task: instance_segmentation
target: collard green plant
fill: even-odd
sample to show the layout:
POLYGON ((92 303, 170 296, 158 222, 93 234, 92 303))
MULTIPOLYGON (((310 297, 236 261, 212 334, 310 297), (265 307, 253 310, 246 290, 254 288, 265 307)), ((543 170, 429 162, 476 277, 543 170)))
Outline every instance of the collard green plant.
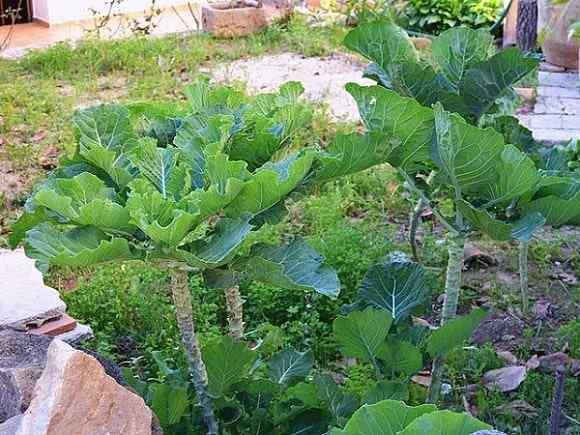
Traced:
MULTIPOLYGON (((228 342, 207 350, 204 363, 195 331, 189 282, 189 272, 204 273, 209 281, 212 275, 220 278, 238 276, 242 269, 244 279, 258 279, 292 290, 314 290, 330 296, 338 295, 339 285, 336 273, 323 264, 324 259, 302 240, 295 240, 278 247, 260 246, 248 249, 252 233, 284 213, 284 199, 313 179, 316 170, 328 171, 326 158, 316 148, 296 148, 292 138, 310 121, 311 111, 297 100, 304 89, 298 82, 286 83, 276 94, 263 94, 251 99, 229 87, 211 88, 206 80, 200 79, 187 89, 188 107, 171 110, 147 104, 131 106, 104 105, 82 110, 73 117, 78 143, 74 157, 65 160, 48 178, 37 186, 26 205, 26 212, 14 226, 10 241, 13 246, 23 243, 28 256, 34 258, 40 270, 45 271, 52 266, 78 267, 113 261, 140 260, 163 265, 171 271, 171 286, 177 318, 197 397, 210 434, 219 433, 211 397, 227 389, 233 376, 250 369, 250 354, 230 373, 220 366, 214 370, 222 376, 207 383, 215 363, 232 350, 240 351, 240 345, 228 342)), ((337 165, 334 159, 332 170, 346 172, 342 165, 353 166, 347 158, 337 165)), ((233 310, 240 311, 241 303, 234 293, 233 310)), ((221 280, 227 290, 237 281, 221 280)))
MULTIPOLYGON (((360 26, 346 36, 345 45, 372 61, 365 74, 378 82, 380 86, 363 87, 355 84, 346 85, 356 102, 367 133, 348 137, 349 141, 371 149, 372 154, 364 163, 369 166, 386 161, 396 168, 409 189, 426 205, 430 207, 439 221, 448 231, 448 262, 444 303, 441 318, 443 324, 456 315, 465 240, 472 230, 482 231, 496 240, 520 240, 524 249, 536 229, 546 222, 556 226, 577 220, 577 176, 548 170, 549 159, 543 157, 528 131, 519 125, 516 119, 501 114, 497 101, 517 82, 537 66, 537 61, 526 57, 514 48, 493 54, 492 38, 484 31, 456 28, 443 33, 433 44, 433 65, 421 64, 406 33, 389 21, 384 20, 360 26), (441 199, 451 199, 454 204, 453 216, 445 216, 439 205, 441 199)), ((443 359, 437 357, 434 368, 434 382, 438 379, 443 359)), ((522 278, 523 300, 527 301, 526 284, 522 278)), ((522 276, 526 277, 526 261, 521 260, 522 276)), ((431 399, 435 401, 438 392, 432 390, 431 399)))

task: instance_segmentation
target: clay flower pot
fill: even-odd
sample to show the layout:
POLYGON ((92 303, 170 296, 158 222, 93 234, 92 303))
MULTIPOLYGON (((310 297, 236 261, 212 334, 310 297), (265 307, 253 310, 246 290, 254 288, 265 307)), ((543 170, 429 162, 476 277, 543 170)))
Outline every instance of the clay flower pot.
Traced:
POLYGON ((579 54, 580 44, 576 38, 569 38, 569 29, 571 25, 580 20, 580 0, 569 0, 563 3, 558 3, 553 0, 540 0, 538 3, 538 31, 543 51, 547 61, 552 64, 575 70, 579 68, 579 54))

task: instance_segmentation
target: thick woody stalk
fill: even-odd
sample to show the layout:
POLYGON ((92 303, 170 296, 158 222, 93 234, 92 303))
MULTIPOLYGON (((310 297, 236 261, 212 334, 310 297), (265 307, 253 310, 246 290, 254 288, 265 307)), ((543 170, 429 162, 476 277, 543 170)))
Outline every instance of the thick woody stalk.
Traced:
POLYGON ((417 262, 419 259, 417 245, 417 231, 419 223, 420 218, 426 205, 426 204, 423 198, 420 198, 413 210, 410 217, 409 242, 411 247, 412 255, 413 260, 417 262))
POLYGON ((243 300, 238 286, 233 286, 225 290, 226 309, 228 314, 228 320, 230 335, 235 341, 242 341, 244 338, 243 306, 244 301, 243 300))
POLYGON ((181 333, 184 348, 189 365, 192 381, 202 412, 204 420, 207 426, 207 435, 218 435, 218 426, 213 409, 212 402, 207 389, 207 373, 205 365, 202 359, 201 349, 196 335, 195 330, 192 312, 192 304, 187 270, 174 266, 171 270, 171 285, 176 313, 177 323, 181 333))
MULTIPOLYGON (((462 272, 463 264, 465 239, 460 233, 450 234, 448 245, 448 260, 446 280, 444 300, 441 318, 441 326, 456 316, 460 293, 462 272)), ((442 356, 438 356, 433 360, 432 377, 431 384, 429 389, 428 400, 429 403, 437 403, 441 387, 441 380, 445 358, 442 356)))
POLYGON ((519 269, 520 287, 522 302, 522 310, 525 314, 529 310, 528 279, 528 241, 519 241, 519 269))

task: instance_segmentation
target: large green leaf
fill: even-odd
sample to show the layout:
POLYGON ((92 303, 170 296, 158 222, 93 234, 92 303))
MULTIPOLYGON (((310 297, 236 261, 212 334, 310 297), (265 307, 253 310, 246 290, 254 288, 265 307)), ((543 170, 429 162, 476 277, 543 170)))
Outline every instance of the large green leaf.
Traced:
POLYGON ((467 70, 480 62, 485 61, 492 52, 494 43, 493 36, 485 29, 472 29, 465 27, 455 27, 444 32, 434 39, 432 45, 432 53, 433 59, 437 64, 448 81, 453 87, 456 92, 464 77, 467 70))
POLYGON ((497 163, 500 159, 504 147, 503 136, 489 128, 484 130, 468 124, 459 116, 443 110, 438 104, 435 108, 435 119, 436 139, 433 145, 433 155, 444 175, 448 178, 456 193, 456 197, 469 193, 478 193, 485 190, 495 182, 498 176, 497 171, 497 163))
POLYGON ((500 116, 490 116, 484 118, 484 126, 492 128, 504 136, 505 143, 511 144, 528 154, 536 152, 540 146, 534 139, 531 131, 522 125, 520 123, 519 119, 514 116, 506 115, 500 116))
POLYGON ((368 362, 375 362, 381 348, 387 335, 393 320, 391 314, 382 310, 377 310, 372 308, 368 308, 363 311, 355 311, 346 316, 338 316, 333 323, 333 329, 335 337, 344 354, 349 357, 356 357, 368 362))
POLYGON ((226 207, 226 215, 234 217, 246 212, 257 214, 268 209, 277 203, 292 191, 304 178, 309 173, 314 157, 313 153, 309 152, 299 154, 295 154, 290 156, 284 160, 274 163, 268 163, 258 169, 244 187, 237 197, 226 207))
POLYGON ((424 301, 426 294, 426 287, 423 267, 400 256, 391 256, 384 262, 371 267, 366 274, 359 288, 357 297, 358 301, 390 312, 396 323, 407 317, 412 309, 424 301))
POLYGON ((319 158, 322 164, 316 175, 316 181, 325 181, 361 171, 381 163, 385 162, 389 155, 391 148, 388 143, 384 138, 382 134, 367 134, 363 135, 356 133, 345 135, 339 134, 326 150, 319 158))
POLYGON ((392 381, 380 381, 375 384, 368 390, 364 396, 363 401, 365 404, 370 405, 386 400, 405 401, 409 400, 409 390, 406 382, 392 381))
POLYGON ((456 347, 461 345, 465 340, 469 339, 473 332, 477 327, 488 315, 487 311, 483 309, 476 309, 467 315, 458 317, 447 322, 432 333, 427 342, 427 351, 433 357, 446 354, 456 347))
POLYGON ((236 343, 230 336, 225 336, 217 340, 212 342, 203 348, 203 360, 206 366, 208 377, 208 389, 211 395, 215 398, 220 397, 227 393, 232 385, 238 382, 248 375, 257 357, 257 353, 249 349, 245 343, 236 343))
POLYGON ((572 197, 568 199, 564 199, 553 195, 536 199, 524 205, 523 208, 526 212, 538 212, 545 216, 547 223, 557 227, 567 223, 574 224, 580 224, 580 191, 572 197))
POLYGON ((383 135, 387 154, 385 158, 391 165, 408 170, 424 166, 430 157, 430 148, 434 133, 433 115, 432 110, 422 106, 413 99, 399 96, 394 92, 378 86, 364 87, 350 82, 346 88, 356 101, 358 105, 360 114, 366 127, 372 134, 383 135))
POLYGON ((496 167, 497 177, 496 181, 489 185, 486 191, 482 192, 484 197, 489 200, 487 206, 496 205, 508 205, 512 200, 517 199, 535 190, 540 182, 540 176, 532 159, 513 145, 506 145, 501 153, 499 162, 496 167))
POLYGON ((408 376, 418 373, 423 367, 423 361, 421 353, 418 348, 406 342, 398 340, 389 336, 380 349, 378 357, 384 362, 387 370, 394 374, 403 374, 408 376))
POLYGON ((302 239, 296 239, 288 244, 277 247, 258 245, 252 251, 250 257, 233 265, 233 267, 248 278, 268 283, 288 289, 312 290, 331 297, 337 297, 340 290, 340 284, 336 272, 324 263, 324 258, 310 247, 307 242, 302 239))
MULTIPOLYGON (((416 419, 426 414, 435 412, 437 409, 434 405, 428 404, 411 407, 400 401, 389 400, 385 400, 372 405, 364 405, 356 412, 348 422, 343 431, 344 435, 396 435, 416 419)), ((430 432, 424 432, 422 435, 430 434, 430 432)))
POLYGON ((167 384, 160 384, 156 383, 150 385, 148 392, 149 399, 148 403, 163 427, 168 427, 177 423, 181 420, 188 410, 189 404, 188 392, 187 388, 178 387, 167 384))
POLYGON ((246 214, 235 219, 223 218, 219 221, 213 233, 204 240, 194 242, 189 249, 194 255, 205 263, 213 267, 221 264, 229 259, 234 255, 236 250, 243 242, 250 233, 253 227, 250 223, 252 215, 246 214))
POLYGON ((356 396, 344 392, 340 389, 331 375, 327 374, 315 375, 314 382, 316 386, 319 398, 327 405, 333 417, 339 421, 340 421, 351 416, 359 406, 359 401, 356 396))
POLYGON ((350 49, 359 53, 376 64, 372 71, 376 74, 379 70, 382 84, 389 88, 393 87, 400 78, 400 66, 408 62, 416 62, 417 56, 413 45, 405 31, 387 19, 364 24, 358 26, 353 30, 349 32, 344 41, 344 45, 350 49))
POLYGON ((8 240, 11 248, 14 249, 20 244, 25 237, 26 232, 43 222, 49 221, 49 218, 46 209, 41 207, 37 207, 30 212, 26 211, 21 216, 12 226, 10 235, 8 240))
POLYGON ((490 425, 484 423, 465 413, 456 413, 449 411, 436 411, 417 418, 408 425, 403 431, 399 432, 399 435, 470 435, 480 430, 493 429, 490 425))
POLYGON ((538 64, 538 60, 524 56, 517 48, 509 48, 498 53, 489 59, 473 66, 464 74, 464 78, 460 85, 459 90, 472 114, 477 118, 488 112, 498 98, 502 96, 510 87, 536 68, 538 64))
POLYGON ((288 384, 296 380, 305 378, 311 372, 314 362, 313 354, 309 351, 305 352, 300 352, 293 350, 285 350, 276 354, 267 362, 268 372, 272 380, 279 384, 288 384))
POLYGON ((63 232, 59 231, 56 227, 48 223, 44 223, 27 232, 25 241, 26 255, 37 260, 37 265, 42 272, 46 271, 50 265, 83 267, 114 260, 118 261, 141 258, 142 254, 130 249, 128 242, 124 239, 110 237, 93 227, 79 227, 63 232))
POLYGON ((41 189, 33 198, 35 204, 57 213, 71 222, 81 225, 91 225, 106 230, 131 233, 136 227, 130 223, 129 211, 121 205, 114 201, 117 195, 114 190, 105 186, 104 182, 94 175, 87 172, 84 172, 70 179, 57 179, 52 184, 53 188, 41 189))

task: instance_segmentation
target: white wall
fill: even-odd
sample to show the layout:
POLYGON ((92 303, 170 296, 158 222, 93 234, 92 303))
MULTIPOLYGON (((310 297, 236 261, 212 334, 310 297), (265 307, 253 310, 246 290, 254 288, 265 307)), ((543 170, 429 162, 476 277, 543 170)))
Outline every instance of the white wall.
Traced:
MULTIPOLYGON (((105 14, 107 8, 105 0, 33 0, 33 13, 34 17, 50 24, 57 24, 66 22, 77 21, 92 18, 93 16, 89 10, 92 8, 105 14)), ((115 13, 122 13, 141 12, 147 9, 151 4, 151 0, 123 0, 121 4, 114 8, 115 13)), ((156 6, 160 8, 187 4, 188 0, 157 0, 156 6)))

